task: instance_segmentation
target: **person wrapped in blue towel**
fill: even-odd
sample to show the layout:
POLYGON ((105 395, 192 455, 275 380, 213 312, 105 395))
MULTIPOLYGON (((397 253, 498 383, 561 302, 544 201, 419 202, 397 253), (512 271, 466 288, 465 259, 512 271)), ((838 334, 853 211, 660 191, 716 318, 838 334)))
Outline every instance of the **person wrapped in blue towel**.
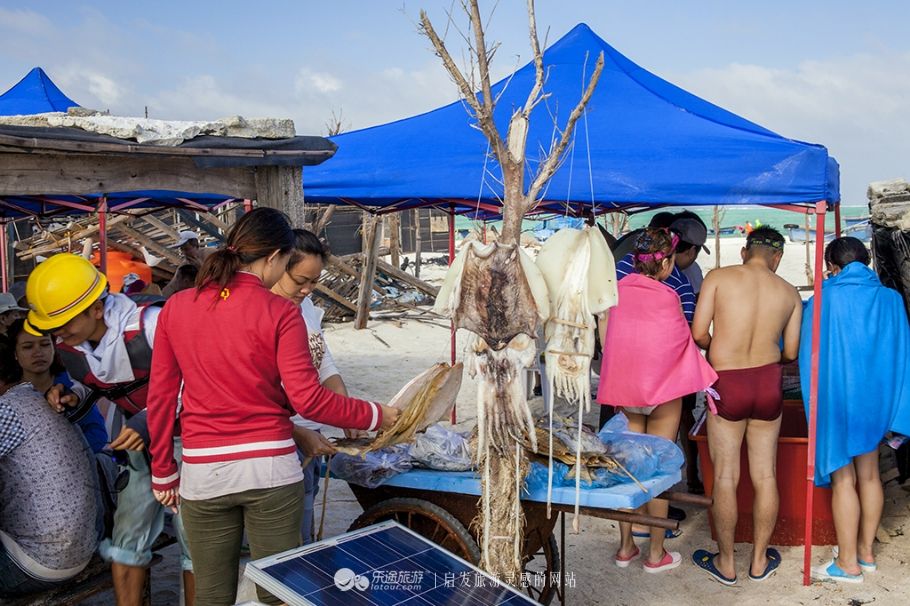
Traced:
MULTIPOLYGON (((829 243, 824 253, 829 276, 822 287, 815 484, 833 488, 832 507, 838 544, 834 559, 811 570, 816 579, 861 583, 864 574, 876 570, 873 543, 883 510, 883 489, 879 474, 878 447, 887 431, 910 432, 910 328, 900 294, 882 285, 876 273, 869 267, 870 255, 861 240, 843 236, 829 243)), ((810 394, 813 304, 810 298, 803 318, 799 359, 803 395, 810 394)))

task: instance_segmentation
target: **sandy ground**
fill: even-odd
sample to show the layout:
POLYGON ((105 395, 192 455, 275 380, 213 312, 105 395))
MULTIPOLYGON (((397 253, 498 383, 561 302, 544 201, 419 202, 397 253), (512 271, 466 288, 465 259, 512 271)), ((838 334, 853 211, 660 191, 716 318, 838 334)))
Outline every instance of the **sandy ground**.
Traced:
MULTIPOLYGON (((751 545, 737 544, 738 587, 729 588, 716 583, 691 563, 690 554, 697 548, 713 549, 706 510, 687 506, 688 519, 682 523, 683 536, 668 542, 667 547, 682 552, 685 561, 678 569, 661 575, 646 575, 638 564, 624 570, 615 567, 611 559, 618 546, 618 528, 614 522, 584 517, 580 534, 566 534, 566 570, 574 579, 574 587, 569 587, 567 602, 578 605, 736 604, 740 606, 773 604, 834 605, 854 606, 873 603, 884 606, 907 604, 910 599, 910 537, 910 493, 892 482, 887 486, 885 511, 880 538, 887 541, 877 545, 879 571, 860 585, 815 584, 802 587, 802 547, 782 548, 783 564, 773 579, 760 584, 749 581, 746 574, 751 545)), ((400 321, 373 321, 367 330, 355 331, 351 324, 326 326, 327 339, 352 395, 387 401, 405 382, 437 361, 449 360, 449 329, 443 326, 408 319, 400 321)), ((325 536, 342 533, 362 511, 345 483, 334 480, 329 487, 325 536)), ((166 550, 164 560, 153 572, 154 604, 176 604, 179 588, 176 546, 166 550)), ((789 245, 778 273, 796 285, 806 285, 804 246, 789 245)), ((457 402, 459 425, 472 426, 476 384, 467 376, 457 402)), ((721 257, 725 265, 738 262, 743 239, 723 239, 721 257)), ((425 266, 422 277, 432 280, 442 278, 444 267, 425 266)), ((831 553, 828 547, 815 547, 812 564, 818 564, 831 553)), ((114 603, 110 592, 95 597, 87 604, 98 605, 114 603)), ((254 598, 251 586, 244 582, 238 601, 254 598)), ((698 259, 706 270, 713 267, 714 255, 698 259)), ((460 359, 464 344, 464 335, 459 335, 457 350, 460 359)), ((596 424, 595 410, 585 420, 596 424)))

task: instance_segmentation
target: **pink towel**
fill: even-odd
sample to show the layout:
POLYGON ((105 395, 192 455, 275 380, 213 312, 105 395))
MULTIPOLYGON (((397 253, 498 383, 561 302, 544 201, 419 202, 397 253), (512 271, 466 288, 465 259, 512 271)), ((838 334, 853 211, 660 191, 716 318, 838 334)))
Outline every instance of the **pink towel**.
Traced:
POLYGON ((693 341, 689 327, 682 313, 679 297, 671 288, 656 280, 637 274, 630 274, 618 282, 619 304, 610 311, 597 399, 599 403, 617 406, 654 406, 706 389, 717 381, 717 375, 693 341))

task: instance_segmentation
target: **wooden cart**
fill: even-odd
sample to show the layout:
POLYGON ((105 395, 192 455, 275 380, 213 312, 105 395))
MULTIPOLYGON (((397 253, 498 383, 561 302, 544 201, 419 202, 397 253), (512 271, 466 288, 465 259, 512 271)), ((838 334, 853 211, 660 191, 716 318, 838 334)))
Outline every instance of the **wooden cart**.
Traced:
MULTIPOLYGON (((471 563, 479 566, 481 552, 477 541, 478 533, 472 524, 478 512, 480 484, 476 474, 469 472, 445 472, 416 469, 392 478, 381 486, 372 489, 350 484, 351 489, 364 511, 351 525, 350 531, 386 520, 395 520, 471 563)), ((546 489, 526 493, 522 499, 526 522, 523 555, 523 568, 528 574, 523 585, 529 596, 543 604, 548 604, 557 596, 564 604, 565 536, 565 515, 574 511, 575 494, 573 488, 555 487, 553 493, 552 514, 548 519, 546 509, 546 489), (560 541, 553 533, 558 516, 560 520, 560 541)), ((710 499, 665 492, 680 480, 680 473, 659 476, 645 482, 648 494, 630 483, 604 489, 582 490, 581 514, 591 516, 676 529, 679 522, 655 518, 618 510, 636 508, 658 495, 671 500, 708 506, 710 499)))

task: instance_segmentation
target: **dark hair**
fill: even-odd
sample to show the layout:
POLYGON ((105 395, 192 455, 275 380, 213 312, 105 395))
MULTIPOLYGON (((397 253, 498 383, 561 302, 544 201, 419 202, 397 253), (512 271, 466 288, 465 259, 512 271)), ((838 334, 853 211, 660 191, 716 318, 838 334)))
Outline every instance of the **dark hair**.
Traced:
POLYGON ((634 255, 634 267, 641 274, 653 277, 660 273, 664 258, 671 258, 675 253, 675 248, 673 244, 673 234, 667 229, 649 229, 644 230, 637 238, 633 249, 634 255), (640 255, 651 256, 643 260, 640 255))
POLYGON ((326 247, 315 234, 305 229, 301 229, 297 228, 292 230, 295 237, 295 242, 291 257, 288 266, 289 268, 300 262, 304 256, 309 255, 319 256, 324 264, 328 262, 328 251, 326 247))
MULTIPOLYGON (((23 370, 15 356, 15 351, 19 334, 25 332, 24 325, 26 320, 20 319, 14 322, 8 327, 5 339, 0 338, 0 345, 5 341, 5 346, 0 354, 3 370, 0 374, 0 381, 8 383, 17 383, 22 380, 23 374, 23 370)), ((54 356, 49 369, 50 375, 55 376, 65 370, 62 364, 59 360, 57 352, 55 347, 54 356)))
POLYGON ((669 228, 672 223, 676 218, 674 214, 668 211, 663 211, 655 214, 650 221, 648 227, 654 229, 665 228, 669 228))
POLYGON ((688 210, 684 210, 674 215, 674 221, 679 219, 688 218, 698 221, 701 225, 707 229, 707 226, 701 217, 696 213, 692 211, 688 210))
POLYGON ((181 265, 176 269, 175 273, 180 275, 184 278, 191 281, 195 281, 198 276, 199 268, 195 265, 187 263, 182 265, 181 265))
POLYGON ((783 235, 776 229, 772 227, 763 225, 751 231, 747 237, 746 250, 753 250, 756 248, 762 248, 770 252, 783 252, 785 241, 783 235))
POLYGON ((694 248, 700 248, 700 246, 694 244, 680 239, 680 240, 676 247, 675 251, 677 254, 686 252, 694 248))
POLYGON ((825 261, 833 265, 842 269, 852 262, 859 262, 865 265, 870 265, 871 259, 868 250, 860 240, 854 237, 847 236, 834 239, 827 246, 824 253, 825 261))
POLYGON ((259 207, 243 215, 229 230, 225 243, 205 260, 196 278, 196 287, 198 291, 213 283, 222 290, 242 267, 277 251, 283 254, 290 252, 294 245, 294 235, 287 216, 278 210, 267 207, 259 207))

